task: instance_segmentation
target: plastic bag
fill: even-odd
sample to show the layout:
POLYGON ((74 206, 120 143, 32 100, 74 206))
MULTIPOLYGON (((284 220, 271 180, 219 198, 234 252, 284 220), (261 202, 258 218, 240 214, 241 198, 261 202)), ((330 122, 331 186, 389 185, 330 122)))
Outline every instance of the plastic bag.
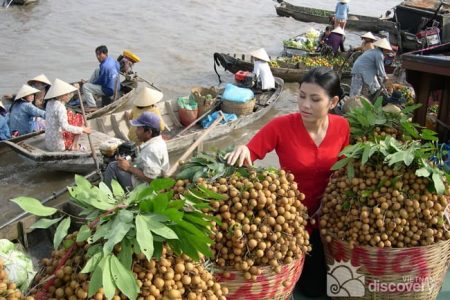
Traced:
MULTIPOLYGON (((220 111, 213 112, 215 113, 210 114, 202 119, 201 123, 202 127, 206 129, 207 128, 219 117, 220 111)), ((236 120, 238 118, 236 114, 231 114, 223 113, 224 117, 224 119, 219 123, 223 124, 236 120)))
POLYGON ((225 88, 222 97, 223 99, 234 102, 244 103, 254 98, 254 94, 252 90, 247 88, 241 88, 229 83, 224 86, 226 87, 225 88))
POLYGON ((196 101, 187 97, 179 97, 177 100, 177 102, 180 108, 190 110, 196 110, 198 107, 198 105, 196 101))

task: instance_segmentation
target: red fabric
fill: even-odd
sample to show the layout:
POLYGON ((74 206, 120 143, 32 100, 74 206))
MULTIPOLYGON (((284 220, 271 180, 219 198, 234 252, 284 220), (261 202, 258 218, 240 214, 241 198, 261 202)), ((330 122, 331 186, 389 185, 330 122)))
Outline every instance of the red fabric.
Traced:
MULTIPOLYGON (((71 125, 78 126, 82 126, 83 124, 83 116, 70 110, 67 111, 67 115, 68 123, 71 125)), ((63 136, 66 150, 70 150, 73 144, 76 135, 70 132, 64 131, 63 132, 63 136)))
POLYGON ((308 209, 310 215, 314 214, 320 206, 321 198, 328 183, 331 173, 330 168, 337 160, 339 152, 349 143, 349 137, 350 131, 348 121, 344 118, 340 116, 330 114, 328 128, 324 139, 318 148, 304 126, 300 113, 293 113, 273 119, 254 136, 247 145, 250 150, 252 161, 259 159, 263 159, 268 152, 275 150, 278 156, 281 168, 294 174, 299 190, 305 194, 304 204, 308 209))

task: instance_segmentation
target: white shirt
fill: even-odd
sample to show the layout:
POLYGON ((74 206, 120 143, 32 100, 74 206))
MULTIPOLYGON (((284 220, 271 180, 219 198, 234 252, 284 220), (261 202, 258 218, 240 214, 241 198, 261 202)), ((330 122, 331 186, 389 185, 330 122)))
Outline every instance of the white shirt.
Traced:
MULTIPOLYGON (((148 177, 153 179, 157 177, 162 175, 162 172, 168 171, 169 167, 169 157, 166 143, 161 136, 154 137, 140 146, 140 151, 136 158, 134 165, 135 167, 140 169, 148 177)), ((133 187, 142 183, 136 176, 132 175, 132 181, 133 187)))
POLYGON ((261 87, 263 90, 267 90, 275 88, 275 81, 271 71, 268 63, 264 61, 259 60, 255 60, 253 72, 258 78, 261 82, 261 87))

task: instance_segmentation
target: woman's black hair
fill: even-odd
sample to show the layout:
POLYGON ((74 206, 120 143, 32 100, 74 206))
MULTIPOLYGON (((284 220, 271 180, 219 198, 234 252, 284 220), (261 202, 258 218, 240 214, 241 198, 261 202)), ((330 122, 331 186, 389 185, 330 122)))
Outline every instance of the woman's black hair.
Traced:
POLYGON ((340 100, 343 96, 343 90, 341 89, 339 76, 333 69, 325 67, 318 67, 310 70, 303 78, 300 83, 300 85, 303 83, 313 83, 318 85, 324 89, 327 93, 330 98, 338 96, 340 100))

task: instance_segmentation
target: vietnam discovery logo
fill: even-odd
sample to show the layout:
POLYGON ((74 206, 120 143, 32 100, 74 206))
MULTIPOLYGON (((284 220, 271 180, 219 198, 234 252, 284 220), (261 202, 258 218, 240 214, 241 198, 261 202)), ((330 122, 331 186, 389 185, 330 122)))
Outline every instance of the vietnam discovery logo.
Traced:
POLYGON ((332 297, 363 297, 365 294, 365 276, 358 273, 359 267, 353 267, 350 262, 351 261, 345 262, 336 262, 335 260, 335 264, 329 265, 329 270, 327 273, 327 296, 332 297))

